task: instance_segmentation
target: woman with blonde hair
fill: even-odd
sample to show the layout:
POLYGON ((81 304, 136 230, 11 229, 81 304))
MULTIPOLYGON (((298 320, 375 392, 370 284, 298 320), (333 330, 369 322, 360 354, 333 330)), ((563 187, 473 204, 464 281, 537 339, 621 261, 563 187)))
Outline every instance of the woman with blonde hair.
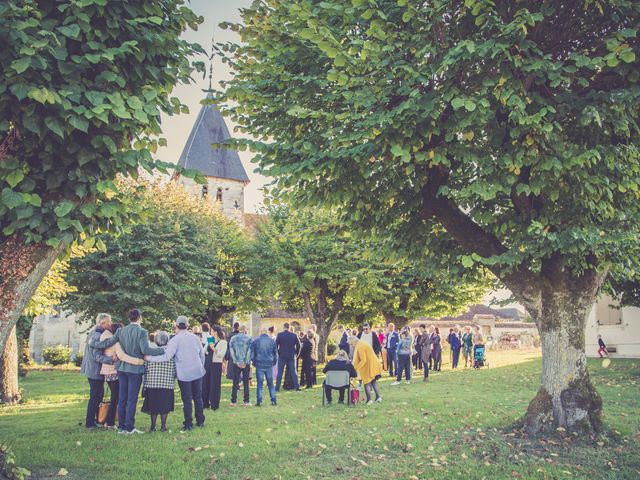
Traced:
POLYGON ((371 389, 376 393, 376 402, 381 403, 382 399, 380 395, 379 388, 377 380, 382 376, 382 369, 379 361, 372 347, 365 342, 361 341, 356 336, 349 336, 348 342, 353 352, 353 364, 364 385, 367 401, 367 405, 371 405, 373 401, 371 398, 371 389))

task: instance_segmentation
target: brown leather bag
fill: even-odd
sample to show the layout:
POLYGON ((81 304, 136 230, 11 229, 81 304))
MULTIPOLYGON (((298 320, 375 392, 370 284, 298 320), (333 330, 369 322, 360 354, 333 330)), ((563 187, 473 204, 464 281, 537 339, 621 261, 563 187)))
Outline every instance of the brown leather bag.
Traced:
POLYGON ((98 411, 98 417, 97 419, 99 424, 104 424, 106 421, 108 412, 110 405, 110 401, 104 401, 100 403, 98 411))

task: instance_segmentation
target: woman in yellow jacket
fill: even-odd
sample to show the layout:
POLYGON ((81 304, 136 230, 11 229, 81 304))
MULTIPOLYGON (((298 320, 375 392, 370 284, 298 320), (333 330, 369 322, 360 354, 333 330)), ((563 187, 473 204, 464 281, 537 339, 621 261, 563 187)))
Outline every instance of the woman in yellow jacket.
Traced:
POLYGON ((382 400, 380 394, 377 380, 382 376, 382 369, 379 361, 372 347, 368 344, 360 340, 354 336, 350 336, 347 341, 354 352, 353 359, 353 364, 364 385, 367 401, 367 405, 371 405, 374 401, 370 398, 372 388, 376 395, 376 402, 380 404, 382 400))

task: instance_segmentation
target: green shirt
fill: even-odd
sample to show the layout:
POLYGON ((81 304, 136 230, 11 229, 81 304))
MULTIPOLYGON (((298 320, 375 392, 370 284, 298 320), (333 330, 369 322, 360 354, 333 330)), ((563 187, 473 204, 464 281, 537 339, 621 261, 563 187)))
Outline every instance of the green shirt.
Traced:
POLYGON ((473 334, 471 333, 464 333, 462 336, 462 343, 464 347, 471 348, 473 345, 473 334))

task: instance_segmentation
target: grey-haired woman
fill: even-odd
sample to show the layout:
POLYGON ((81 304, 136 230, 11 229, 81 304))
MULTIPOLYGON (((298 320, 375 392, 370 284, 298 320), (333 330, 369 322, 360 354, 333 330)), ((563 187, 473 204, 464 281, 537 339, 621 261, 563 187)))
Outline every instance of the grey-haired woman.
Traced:
MULTIPOLYGON (((174 411, 174 388, 176 376, 176 367, 173 359, 162 362, 151 362, 145 361, 145 372, 143 388, 143 392, 144 402, 141 411, 151 416, 151 421, 150 432, 156 431, 156 425, 158 414, 161 418, 161 431, 166 431, 166 423, 169 412, 174 411)), ((158 347, 165 348, 169 340, 169 336, 166 332, 160 331, 155 334, 155 342, 158 347)))

